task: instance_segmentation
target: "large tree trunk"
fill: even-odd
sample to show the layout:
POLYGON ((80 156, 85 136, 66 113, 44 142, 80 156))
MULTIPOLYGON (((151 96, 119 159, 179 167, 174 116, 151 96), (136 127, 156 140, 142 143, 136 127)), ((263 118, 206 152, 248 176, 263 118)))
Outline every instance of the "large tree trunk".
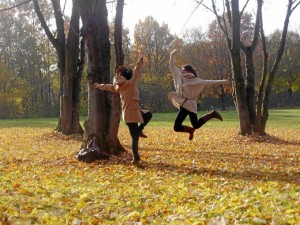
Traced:
POLYGON ((232 28, 232 43, 231 54, 232 58, 233 76, 234 86, 236 98, 237 108, 239 116, 240 124, 240 134, 243 135, 250 134, 251 132, 250 122, 248 108, 246 99, 245 86, 241 68, 240 45, 240 22, 239 5, 239 1, 232 1, 232 22, 231 20, 232 28))
POLYGON ((100 83, 110 83, 110 49, 109 30, 107 18, 107 13, 106 0, 78 0, 79 12, 82 19, 83 26, 82 29, 82 35, 84 38, 86 43, 88 55, 88 62, 87 66, 88 74, 88 101, 89 105, 88 110, 88 117, 85 126, 85 137, 83 141, 84 146, 88 140, 93 136, 97 136, 97 144, 101 150, 110 153, 110 147, 111 143, 108 142, 107 136, 109 132, 111 108, 111 94, 107 92, 96 89, 92 86, 95 82, 100 83))

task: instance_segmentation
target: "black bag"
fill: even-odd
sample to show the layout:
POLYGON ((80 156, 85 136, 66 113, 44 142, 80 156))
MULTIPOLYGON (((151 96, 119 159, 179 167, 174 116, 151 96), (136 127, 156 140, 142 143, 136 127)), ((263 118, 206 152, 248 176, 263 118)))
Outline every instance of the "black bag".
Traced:
POLYGON ((97 160, 105 159, 109 159, 109 154, 103 151, 101 151, 96 142, 97 139, 94 135, 88 143, 86 148, 82 148, 78 153, 76 156, 76 158, 78 161, 82 161, 90 163, 91 162, 93 162, 97 160))

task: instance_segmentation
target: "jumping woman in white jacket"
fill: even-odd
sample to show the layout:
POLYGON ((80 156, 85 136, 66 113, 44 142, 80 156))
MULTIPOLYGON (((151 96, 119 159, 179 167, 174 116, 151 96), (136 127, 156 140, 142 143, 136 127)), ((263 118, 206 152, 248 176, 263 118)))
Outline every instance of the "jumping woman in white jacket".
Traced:
POLYGON ((199 119, 197 117, 197 100, 207 85, 225 83, 229 80, 205 80, 198 78, 195 69, 190 65, 185 65, 180 69, 174 65, 174 55, 177 51, 175 48, 170 54, 169 68, 173 76, 174 84, 175 88, 175 92, 170 92, 168 96, 170 100, 175 107, 179 109, 174 125, 174 131, 179 132, 184 132, 189 133, 189 140, 193 140, 194 131, 199 128, 212 118, 216 118, 222 121, 223 120, 221 116, 218 112, 214 110, 205 115, 199 119), (181 125, 187 116, 189 116, 192 127, 181 125))

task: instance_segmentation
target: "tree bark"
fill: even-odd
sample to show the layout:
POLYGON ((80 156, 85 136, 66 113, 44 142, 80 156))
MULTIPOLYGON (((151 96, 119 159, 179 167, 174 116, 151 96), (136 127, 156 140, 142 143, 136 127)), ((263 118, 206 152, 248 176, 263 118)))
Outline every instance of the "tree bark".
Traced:
POLYGON ((300 1, 290 0, 288 0, 288 6, 283 29, 280 42, 275 61, 270 71, 269 77, 262 104, 262 110, 263 108, 261 119, 260 133, 266 134, 265 133, 266 125, 269 115, 269 110, 268 112, 269 106, 269 100, 270 96, 273 86, 275 78, 275 75, 278 69, 281 59, 283 55, 286 41, 287 33, 288 31, 289 19, 292 14, 293 11, 299 6, 300 2, 300 1))
POLYGON ((86 43, 88 56, 87 55, 88 62, 87 66, 88 78, 88 117, 85 123, 85 133, 83 142, 83 146, 93 136, 97 136, 97 146, 103 151, 110 153, 110 149, 111 143, 108 142, 109 138, 108 138, 110 123, 110 117, 112 108, 111 103, 111 97, 110 93, 96 89, 92 86, 95 82, 100 83, 110 83, 110 51, 109 30, 107 18, 107 13, 106 0, 78 0, 78 9, 83 22, 82 35, 86 43))
MULTIPOLYGON (((40 9, 38 0, 33 0, 35 11, 48 38, 56 50, 57 53, 60 82, 60 116, 56 130, 65 134, 77 134, 83 131, 80 125, 79 114, 80 102, 78 97, 76 102, 73 100, 77 98, 73 96, 73 93, 80 95, 80 90, 75 90, 76 86, 74 81, 75 77, 78 77, 77 70, 78 72, 79 36, 79 15, 76 9, 76 3, 75 3, 72 11, 70 31, 69 30, 68 40, 65 39, 64 22, 61 12, 60 1, 58 0, 51 0, 54 12, 56 27, 56 38, 51 32, 40 9)), ((77 81, 81 82, 81 78, 77 81)))
MULTIPOLYGON (((112 103, 112 112, 110 116, 110 125, 109 129, 108 142, 111 143, 110 148, 110 152, 117 153, 118 153, 125 150, 122 146, 118 138, 118 132, 120 123, 121 113, 121 109, 120 98, 119 94, 115 93, 111 93, 112 103)), ((124 63, 123 43, 123 37, 122 33, 123 33, 122 23, 124 3, 124 0, 119 0, 117 1, 115 21, 114 38, 114 46, 116 61, 116 67, 123 65, 124 63)))
POLYGON ((61 132, 65 134, 83 133, 83 130, 80 125, 80 92, 81 74, 77 73, 81 71, 79 71, 78 67, 81 66, 79 62, 79 15, 77 8, 77 2, 75 1, 73 6, 71 19, 70 26, 66 43, 65 54, 65 74, 63 78, 63 104, 61 118, 61 132))
POLYGON ((249 114, 251 129, 251 131, 256 129, 255 128, 256 113, 255 102, 255 68, 253 60, 253 55, 258 42, 260 26, 260 22, 262 10, 262 6, 263 2, 262 0, 257 0, 257 10, 255 26, 253 41, 252 41, 251 45, 248 46, 244 46, 242 42, 241 44, 241 48, 243 51, 245 55, 246 63, 245 62, 246 68, 246 84, 245 82, 246 90, 246 98, 249 114))
POLYGON ((238 114, 239 114, 240 128, 240 134, 243 135, 250 134, 251 132, 249 115, 246 97, 244 81, 241 68, 240 47, 240 22, 239 5, 239 1, 232 1, 232 22, 231 20, 232 28, 232 46, 231 51, 233 70, 233 76, 234 86, 236 98, 238 114))

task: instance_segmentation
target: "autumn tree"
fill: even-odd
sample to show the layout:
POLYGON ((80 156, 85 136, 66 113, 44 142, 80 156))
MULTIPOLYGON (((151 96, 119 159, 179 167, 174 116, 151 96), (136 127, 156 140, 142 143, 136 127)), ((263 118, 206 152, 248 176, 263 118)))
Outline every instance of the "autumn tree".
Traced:
MULTIPOLYGON (((266 59, 264 65, 265 71, 262 77, 257 97, 255 102, 255 70, 253 57, 254 51, 258 43, 259 31, 263 37, 262 14, 262 10, 263 0, 257 0, 257 4, 256 19, 253 34, 251 40, 248 40, 246 45, 241 38, 241 17, 249 1, 243 6, 242 10, 240 10, 238 1, 233 1, 223 0, 226 12, 219 16, 216 3, 217 1, 211 0, 212 5, 211 9, 216 16, 219 24, 226 37, 229 50, 230 48, 233 71, 233 83, 236 107, 239 114, 240 126, 240 133, 243 135, 252 133, 253 130, 261 134, 265 134, 265 126, 268 115, 268 97, 273 85, 274 80, 272 75, 268 83, 266 90, 265 91, 266 67, 267 69, 266 59), (240 51, 240 48, 243 50, 246 60, 245 65, 246 69, 245 80, 242 74, 240 51), (262 117, 261 111, 262 105, 263 104, 264 112, 262 117), (231 22, 228 24, 226 23, 226 19, 231 22)), ((275 74, 279 64, 284 46, 286 36, 285 29, 282 34, 282 41, 279 48, 277 57, 272 72, 275 74)), ((289 0, 289 4, 286 17, 285 28, 286 30, 288 26, 288 22, 293 10, 297 7, 299 3, 289 0)), ((268 54, 264 52, 265 60, 268 54)), ((262 43, 266 40, 262 37, 262 43)), ((266 46, 262 49, 266 50, 266 46)))
MULTIPOLYGON (((292 107, 294 106, 294 95, 295 91, 300 89, 300 36, 298 33, 289 31, 287 35, 286 45, 278 71, 278 75, 276 80, 274 82, 275 92, 279 93, 284 92, 282 93, 287 93, 287 101, 283 102, 285 106, 292 107)), ((277 30, 272 34, 268 36, 268 41, 270 48, 270 60, 274 59, 273 55, 276 56, 276 50, 270 46, 277 47, 280 40, 280 32, 277 30)))
POLYGON ((167 111, 168 107, 170 104, 167 98, 167 93, 172 89, 172 80, 171 76, 168 76, 169 71, 168 64, 170 51, 174 45, 173 44, 174 36, 171 34, 167 24, 160 25, 153 17, 149 16, 144 21, 140 21, 136 24, 134 32, 134 42, 132 48, 132 58, 136 59, 139 49, 144 48, 145 50, 145 66, 143 70, 143 74, 142 79, 139 83, 141 101, 145 108, 150 108, 154 112, 162 112, 167 111))
POLYGON ((46 34, 56 51, 57 55, 57 63, 59 71, 60 81, 60 116, 57 128, 57 131, 61 132, 64 134, 74 134, 83 133, 80 123, 80 86, 84 63, 84 44, 79 42, 79 15, 77 9, 77 1, 73 1, 72 13, 69 26, 69 30, 65 30, 65 26, 67 22, 64 18, 59 0, 51 0, 51 2, 54 14, 56 29, 55 33, 52 33, 50 28, 46 21, 40 6, 40 4, 45 4, 48 2, 42 2, 37 0, 33 0, 34 7, 35 11, 46 34), (80 49, 82 53, 79 53, 80 49))
MULTIPOLYGON (((1 30, 0 37, 0 48, 1 54, 0 59, 2 71, 0 76, 3 76, 0 91, 1 101, 0 105, 1 111, 1 118, 32 117, 42 117, 57 116, 55 108, 57 107, 57 94, 58 96, 57 83, 55 77, 55 72, 51 71, 51 67, 55 62, 55 54, 43 32, 40 27, 35 25, 38 23, 35 13, 32 10, 32 5, 26 4, 21 4, 15 5, 15 1, 6 0, 1 2, 0 25, 1 30)), ((49 12, 49 7, 44 7, 45 12, 49 12)))
MULTIPOLYGON (((229 26, 226 26, 226 17, 218 17, 219 24, 223 31, 230 45, 234 46, 234 41, 239 42, 240 46, 243 51, 245 58, 245 81, 242 75, 232 74, 236 79, 234 80, 235 90, 236 104, 239 114, 239 115, 243 117, 243 122, 240 116, 240 133, 243 134, 251 133, 255 123, 255 69, 254 65, 253 56, 255 49, 258 43, 259 33, 259 27, 260 23, 259 19, 261 14, 262 1, 258 0, 257 3, 257 13, 255 25, 253 29, 254 31, 252 35, 247 33, 251 32, 251 27, 248 26, 251 24, 251 17, 248 13, 243 18, 247 21, 241 22, 239 6, 238 3, 236 6, 233 2, 231 6, 227 0, 226 3, 227 17, 229 22, 229 26), (239 39, 233 40, 238 35, 233 33, 236 32, 243 33, 239 35, 239 39), (241 24, 248 27, 241 29, 241 24), (245 105, 244 100, 246 100, 247 108, 245 105), (250 128, 249 126, 248 119, 250 122, 250 128), (234 9, 238 11, 234 13, 234 9), (235 30, 232 29, 235 27, 235 30), (239 92, 236 90, 239 89, 239 92), (243 31, 244 33, 240 32, 243 31)), ((215 15, 218 16, 217 13, 216 6, 213 1, 213 7, 215 15)), ((246 8, 244 6, 243 10, 246 8)), ((243 11, 241 13, 243 16, 243 11)))
POLYGON ((277 52, 276 56, 272 65, 269 70, 268 64, 269 62, 269 56, 267 48, 266 40, 264 32, 263 20, 262 15, 260 15, 261 25, 261 32, 263 47, 264 58, 263 59, 263 72, 261 80, 260 86, 256 103, 256 132, 262 135, 267 133, 265 131, 269 115, 269 106, 270 96, 275 80, 275 76, 277 72, 282 58, 284 53, 288 31, 289 21, 290 18, 295 9, 299 6, 300 2, 299 0, 288 0, 288 2, 285 19, 277 52))

